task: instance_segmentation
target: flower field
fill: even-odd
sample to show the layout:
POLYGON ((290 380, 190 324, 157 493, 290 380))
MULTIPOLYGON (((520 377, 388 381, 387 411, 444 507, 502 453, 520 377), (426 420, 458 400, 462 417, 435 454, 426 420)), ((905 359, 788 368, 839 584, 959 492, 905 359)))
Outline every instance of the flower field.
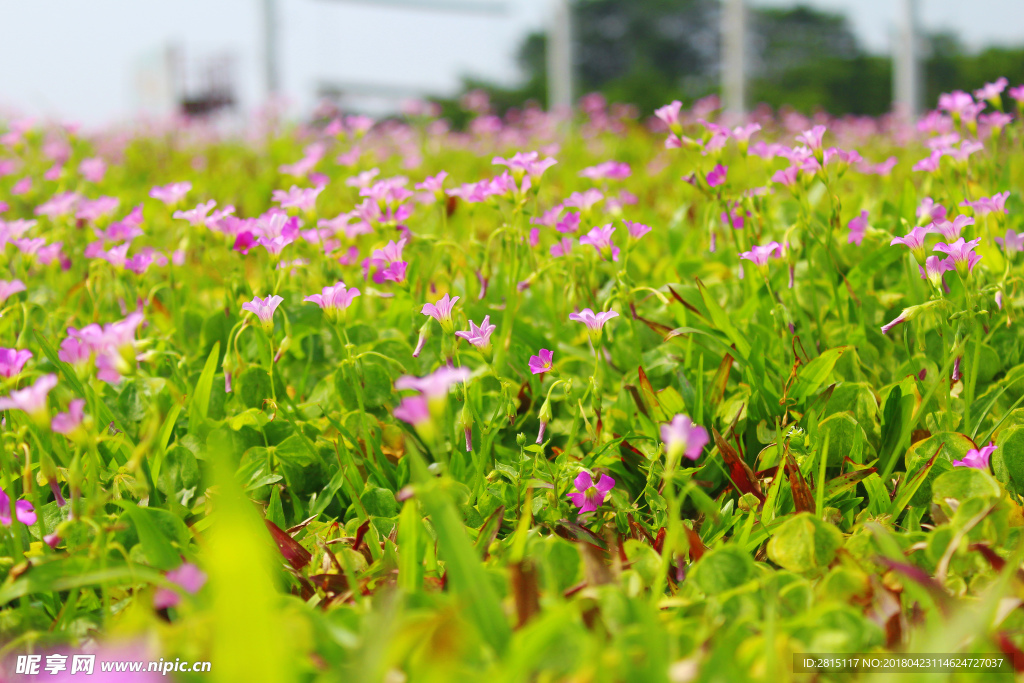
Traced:
MULTIPOLYGON (((0 376, 0 656, 10 680, 26 679, 26 655, 39 655, 39 679, 79 680, 53 653, 96 653, 100 660, 210 661, 209 672, 175 669, 95 680, 352 681, 853 681, 850 675, 799 670, 795 657, 930 653, 1001 657, 1003 670, 1024 669, 1024 508, 1024 301, 1021 89, 999 81, 973 93, 951 92, 917 123, 762 112, 727 126, 713 99, 665 105, 650 121, 589 95, 571 118, 529 109, 493 117, 479 96, 467 131, 453 131, 424 104, 391 121, 330 113, 300 125, 263 115, 231 134, 189 121, 97 133, 15 119, 0 126, 0 376)), ((952 668, 927 680, 968 680, 979 674, 952 668)))

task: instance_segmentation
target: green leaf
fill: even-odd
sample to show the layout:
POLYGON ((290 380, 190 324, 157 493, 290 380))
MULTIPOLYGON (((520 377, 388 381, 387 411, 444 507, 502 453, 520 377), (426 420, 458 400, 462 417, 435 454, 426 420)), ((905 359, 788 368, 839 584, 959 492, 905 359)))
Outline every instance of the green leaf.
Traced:
POLYGON ((818 519, 813 514, 804 512, 790 517, 778 528, 768 543, 767 554, 772 561, 786 569, 796 572, 809 572, 826 568, 834 558, 843 541, 842 533, 834 526, 818 519))
POLYGON ((216 341, 213 346, 204 366, 203 370, 196 384, 188 409, 189 423, 189 433, 198 433, 198 426, 206 419, 208 415, 212 385, 218 363, 220 346, 220 342, 216 341))
POLYGON ((801 404, 818 391, 832 372, 840 357, 852 347, 844 346, 826 350, 820 355, 813 359, 798 372, 797 379, 794 385, 790 390, 788 396, 795 399, 798 405, 801 404))
POLYGON ((997 480, 986 471, 970 467, 957 467, 937 477, 932 486, 932 502, 943 506, 947 499, 953 499, 962 503, 970 498, 979 497, 1001 497, 1002 491, 997 480))
POLYGON ((399 511, 399 505, 395 498, 393 492, 387 489, 378 487, 374 488, 369 488, 359 497, 369 515, 380 517, 394 517, 398 515, 399 511))
POLYGON ((169 570, 180 564, 179 552, 172 546, 170 540, 158 526, 150 514, 151 510, 139 507, 135 502, 131 501, 120 500, 115 502, 122 507, 134 526, 144 553, 150 565, 158 569, 169 570))
POLYGON ((697 586, 705 593, 709 595, 716 595, 740 586, 753 579, 756 574, 756 569, 753 561, 749 554, 742 549, 734 545, 726 545, 706 553, 695 565, 692 577, 697 586))

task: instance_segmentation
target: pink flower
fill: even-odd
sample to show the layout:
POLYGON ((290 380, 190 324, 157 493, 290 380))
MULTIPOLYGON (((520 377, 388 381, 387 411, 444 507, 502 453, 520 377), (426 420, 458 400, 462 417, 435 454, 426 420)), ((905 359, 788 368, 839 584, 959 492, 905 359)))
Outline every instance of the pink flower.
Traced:
POLYGON ((572 250, 575 243, 571 238, 566 237, 552 245, 550 249, 550 254, 556 258, 568 255, 572 250))
POLYGON ((939 169, 941 160, 943 153, 937 150, 933 150, 928 157, 919 161, 913 165, 912 170, 917 171, 934 172, 939 169))
POLYGON ((1020 104, 1020 103, 1024 103, 1024 85, 1020 85, 1010 88, 1008 91, 1009 96, 1020 104))
POLYGON ((929 227, 929 232, 941 234, 947 241, 954 241, 959 238, 964 227, 975 224, 975 220, 971 217, 961 215, 955 217, 952 222, 941 220, 932 223, 929 227))
POLYGON ((938 108, 939 110, 948 112, 957 118, 966 113, 971 111, 975 103, 970 94, 960 90, 956 90, 951 93, 944 93, 939 95, 938 102, 938 108))
POLYGON ((1005 237, 995 237, 994 239, 997 243, 1002 244, 1008 255, 1012 258, 1013 255, 1019 251, 1024 251, 1024 232, 1018 233, 1008 228, 1005 233, 1005 237))
POLYGON ((563 207, 577 208, 585 212, 604 199, 604 195, 597 189, 591 188, 582 193, 574 192, 562 203, 563 207))
POLYGON ((528 366, 532 374, 538 374, 542 375, 547 372, 551 371, 553 364, 553 351, 546 349, 541 349, 537 355, 532 355, 529 360, 528 366))
POLYGON ((73 214, 82 198, 78 193, 72 192, 67 192, 55 195, 46 202, 35 209, 35 214, 48 216, 54 218, 73 214))
MULTIPOLYGON (((191 595, 197 593, 207 581, 207 575, 194 564, 186 562, 174 570, 167 572, 166 577, 170 582, 179 586, 191 595)), ((160 587, 154 595, 154 608, 163 609, 176 606, 180 603, 181 597, 180 593, 171 589, 160 587)))
POLYGON ((66 435, 72 434, 81 424, 84 418, 84 413, 85 399, 77 398, 70 401, 68 412, 58 413, 53 419, 51 423, 51 428, 54 432, 66 435))
POLYGON ((580 245, 591 244, 606 261, 610 258, 614 261, 618 260, 619 249, 612 241, 612 235, 616 229, 610 224, 592 228, 586 235, 579 237, 580 245))
POLYGON ((778 242, 772 241, 765 245, 754 245, 751 250, 741 253, 740 258, 750 261, 759 267, 763 267, 767 265, 768 259, 773 256, 777 258, 782 258, 782 246, 778 242))
POLYGON ((1001 193, 998 193, 991 197, 982 197, 975 201, 963 201, 960 206, 972 207, 977 215, 982 216, 991 213, 1005 213, 1005 204, 1010 194, 1009 190, 1001 193))
POLYGON ((850 233, 848 239, 848 243, 854 243, 860 245, 864 237, 868 224, 868 211, 863 210, 860 214, 849 221, 848 226, 850 233))
POLYGON ((822 153, 823 141, 823 137, 826 131, 826 127, 822 125, 817 125, 809 129, 804 131, 797 137, 797 141, 802 142, 808 146, 811 150, 817 154, 822 153))
POLYGON ((952 260, 948 257, 943 259, 935 255, 928 256, 923 267, 919 265, 919 269, 922 279, 928 279, 931 284, 938 289, 943 286, 943 275, 945 272, 955 270, 955 266, 952 260))
POLYGON ((579 172, 579 176, 596 180, 600 179, 623 180, 631 175, 631 166, 627 163, 611 160, 594 166, 588 167, 579 172))
POLYGON ((790 187, 796 184, 800 167, 796 166, 791 166, 787 168, 777 171, 772 176, 770 181, 790 187))
POLYGON ((106 172, 106 165, 102 158, 96 157, 92 157, 83 160, 79 165, 78 170, 86 180, 95 183, 101 182, 106 172))
POLYGON ((304 301, 318 304, 330 320, 336 320, 351 304, 355 297, 360 296, 360 290, 356 288, 347 288, 344 282, 339 281, 334 286, 327 286, 323 288, 321 294, 316 294, 305 297, 304 301))
MULTIPOLYGON (((172 217, 175 219, 183 219, 188 221, 190 225, 196 226, 206 224, 208 213, 216 207, 217 202, 214 199, 207 202, 198 204, 195 208, 186 211, 176 210, 172 217)), ((218 220, 223 219, 226 214, 217 217, 218 220)))
POLYGON ((890 246, 901 244, 909 248, 912 253, 919 264, 924 262, 926 257, 925 244, 924 242, 927 235, 931 232, 930 229, 920 226, 916 226, 903 237, 894 237, 890 243, 890 246))
POLYGON ((173 183, 163 186, 156 186, 151 189, 149 195, 150 197, 164 202, 167 206, 172 207, 180 202, 188 193, 192 188, 192 184, 188 181, 173 183))
MULTIPOLYGON (((36 524, 37 519, 33 506, 29 501, 21 500, 15 501, 15 514, 18 521, 28 526, 36 524)), ((12 522, 11 513, 10 498, 4 490, 0 489, 0 524, 7 526, 11 526, 12 522)))
POLYGON ((26 290, 24 283, 20 280, 16 279, 10 281, 0 280, 0 305, 4 302, 12 295, 26 290))
POLYGON ((520 179, 527 174, 535 179, 539 178, 547 169, 557 163, 556 159, 546 158, 540 161, 538 152, 534 151, 526 153, 517 153, 510 159, 495 156, 491 164, 506 166, 515 178, 520 179))
POLYGON ((242 305, 242 310, 251 312, 257 315, 261 323, 263 328, 268 333, 272 333, 274 326, 273 316, 277 307, 283 302, 283 298, 277 295, 273 295, 263 299, 255 295, 252 302, 247 302, 242 305))
POLYGON ((429 407, 426 398, 420 395, 403 397, 399 405, 394 408, 393 414, 396 418, 416 426, 428 422, 430 419, 429 407))
POLYGON ((677 100, 654 111, 655 116, 659 119, 671 130, 677 134, 681 132, 680 115, 682 107, 682 103, 677 100))
POLYGON ((931 221, 937 221, 945 219, 947 212, 946 208, 940 204, 936 204, 931 197, 925 197, 917 208, 916 213, 918 219, 931 219, 931 221))
POLYGON ((453 330, 452 311, 455 304, 459 299, 458 295, 451 299, 447 293, 434 304, 427 303, 423 305, 420 313, 433 317, 441 326, 444 331, 451 333, 453 330))
POLYGON ((987 83, 981 88, 973 92, 974 96, 980 100, 987 100, 997 104, 1001 102, 1001 94, 1009 84, 1005 77, 1000 77, 995 82, 987 83))
POLYGON ((25 364, 33 355, 31 351, 22 349, 20 350, 5 348, 0 348, 0 376, 7 378, 13 377, 21 372, 25 364))
POLYGON ((952 464, 958 467, 969 467, 979 469, 987 470, 989 466, 989 461, 997 446, 990 442, 990 444, 980 449, 971 449, 967 451, 962 460, 954 460, 952 464))
POLYGON ((717 164, 707 175, 707 182, 709 186, 713 188, 721 185, 725 183, 728 171, 728 167, 724 166, 721 164, 717 164))
POLYGON ((421 190, 432 193, 438 199, 442 198, 444 194, 443 184, 448 175, 447 171, 442 171, 434 176, 424 179, 424 181, 416 185, 415 188, 421 190))
POLYGON ((455 335, 464 339, 474 346, 481 349, 487 349, 490 345, 490 338, 492 334, 496 329, 496 325, 490 324, 490 320, 489 315, 484 317, 482 323, 478 326, 471 320, 469 321, 470 331, 456 331, 455 335))
POLYGON ((115 197, 104 196, 93 200, 82 199, 77 206, 76 218, 90 222, 93 222, 115 211, 121 201, 115 197))
POLYGON ((403 260, 403 250, 407 240, 403 238, 396 243, 392 240, 384 247, 373 251, 370 258, 364 262, 364 273, 368 273, 370 266, 380 268, 374 273, 373 280, 379 284, 387 280, 399 283, 404 282, 408 263, 403 260))
POLYGON ((607 475, 602 474, 599 481, 595 484, 590 473, 583 469, 574 480, 574 485, 577 491, 567 493, 568 497, 572 500, 573 504, 580 508, 579 513, 593 512, 602 505, 607 495, 615 487, 615 480, 607 475))
POLYGON ((317 198, 324 188, 323 186, 311 188, 299 188, 294 185, 287 191, 279 190, 274 190, 272 194, 273 201, 279 203, 282 208, 297 208, 305 212, 309 212, 314 210, 317 198))
POLYGON ((568 212, 565 217, 557 221, 555 228, 562 233, 573 233, 579 228, 581 221, 581 212, 568 212))
POLYGON ((910 319, 910 315, 907 309, 904 309, 899 316, 881 327, 882 334, 887 334, 892 329, 898 325, 910 319))
POLYGON ((471 374, 470 370, 464 367, 456 368, 444 365, 435 372, 423 377, 417 377, 406 375, 395 380, 395 388, 399 390, 413 390, 417 391, 431 401, 442 399, 448 395, 451 387, 468 380, 471 374))
POLYGON ((629 234, 632 239, 638 240, 653 229, 649 226, 644 224, 623 219, 623 222, 626 227, 629 234))
POLYGON ((673 458, 681 454, 692 460, 696 460, 700 455, 703 448, 709 441, 708 433, 704 427, 695 424, 690 417, 683 414, 676 414, 670 423, 661 425, 661 438, 667 449, 669 456, 673 458))
POLYGON ((595 314, 590 308, 586 308, 578 313, 574 312, 569 315, 569 319, 575 321, 585 324, 592 333, 600 333, 605 323, 611 319, 619 316, 619 313, 615 311, 606 311, 595 314))
POLYGON ((47 405, 47 397, 49 393, 58 383, 57 376, 53 374, 48 374, 41 377, 32 385, 23 389, 12 391, 8 397, 0 397, 0 410, 8 410, 15 409, 20 410, 35 418, 45 419, 48 424, 47 405))
POLYGON ((933 251, 944 253, 951 257, 958 273, 962 277, 966 278, 976 264, 982 257, 973 251, 976 246, 980 243, 980 238, 967 242, 961 237, 952 244, 940 243, 935 246, 933 251))

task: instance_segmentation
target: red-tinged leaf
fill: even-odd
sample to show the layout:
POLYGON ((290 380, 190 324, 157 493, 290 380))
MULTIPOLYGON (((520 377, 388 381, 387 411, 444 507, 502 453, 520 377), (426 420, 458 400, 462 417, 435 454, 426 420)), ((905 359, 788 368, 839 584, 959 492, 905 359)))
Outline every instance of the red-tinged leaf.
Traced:
POLYGON ((791 454, 787 453, 787 458, 785 466, 785 470, 788 475, 790 485, 795 507, 796 513, 806 512, 815 513, 815 501, 810 489, 791 454))
POLYGON ((517 620, 517 628, 523 627, 533 617, 540 612, 538 580, 536 570, 531 562, 527 561, 510 564, 509 568, 513 594, 516 608, 517 620))
POLYGON ((480 529, 474 546, 484 560, 488 557, 488 550, 490 546, 496 538, 500 530, 505 510, 504 505, 499 505, 499 507, 489 516, 480 529))
POLYGON ((723 399, 728 379, 734 360, 730 354, 725 354, 714 377, 708 388, 708 401, 713 405, 719 404, 723 399))
POLYGON ((596 586, 614 583, 615 579, 612 569, 609 565, 610 555, 592 543, 583 542, 578 544, 584 562, 584 576, 589 586, 596 586))
POLYGON ((1011 659, 1015 671, 1019 673, 1024 671, 1024 652, 1015 645, 1005 631, 999 631, 995 637, 996 642, 1002 652, 1011 659))
POLYGON ((646 417, 650 418, 650 414, 636 387, 631 385, 626 385, 626 390, 630 393, 640 412, 646 417))
POLYGON ((635 540, 643 540, 653 547, 654 543, 654 540, 644 527, 636 522, 633 518, 632 514, 627 514, 627 520, 631 531, 635 540))
POLYGON ((740 494, 751 493, 757 497, 762 503, 766 500, 758 480, 751 469, 739 456, 736 450, 724 440, 718 430, 712 429, 713 435, 717 447, 729 469, 731 481, 740 494))
MULTIPOLYGON (((990 565, 994 571, 1001 572, 1005 568, 1006 560, 1000 556, 990 547, 983 543, 974 543, 969 546, 970 550, 979 552, 990 565)), ((1024 581, 1024 570, 1018 568, 1016 573, 1018 580, 1024 581)))
POLYGON ((901 562, 885 556, 876 556, 876 561, 924 588, 935 601, 939 608, 944 614, 948 614, 950 596, 939 582, 922 569, 909 563, 901 562))
POLYGON ((269 520, 264 521, 282 555, 294 569, 300 570, 308 564, 312 559, 312 554, 308 551, 283 530, 269 520))
POLYGON ((664 546, 664 542, 666 537, 667 529, 666 527, 662 527, 658 532, 653 544, 654 549, 660 554, 662 553, 664 546))
POLYGON ((289 528, 286 530, 288 534, 293 536, 303 529, 311 522, 316 519, 317 515, 313 515, 299 523, 299 524, 289 528))
POLYGON ((644 401, 647 405, 650 411, 650 416, 657 422, 665 421, 666 417, 658 399, 657 395, 642 366, 638 366, 639 383, 643 396, 644 401))
POLYGON ((607 553, 608 549, 607 544, 603 538, 586 528, 578 524, 564 520, 560 520, 555 527, 554 531, 558 535, 570 541, 586 543, 594 545, 601 550, 607 553))
POLYGON ((691 562, 695 562, 701 559, 707 550, 707 549, 697 532, 687 526, 682 525, 687 537, 689 548, 689 557, 691 562))
POLYGON ((673 297, 688 310, 698 315, 701 319, 705 319, 703 313, 697 308, 686 300, 670 286, 668 288, 673 297))
POLYGON ((368 532, 370 523, 369 519, 368 519, 357 528, 356 535, 352 545, 353 550, 358 550, 362 544, 366 533, 368 532))
POLYGON ((323 574, 310 575, 309 579, 315 586, 325 592, 337 594, 344 592, 349 588, 347 580, 343 574, 337 573, 327 573, 323 574))

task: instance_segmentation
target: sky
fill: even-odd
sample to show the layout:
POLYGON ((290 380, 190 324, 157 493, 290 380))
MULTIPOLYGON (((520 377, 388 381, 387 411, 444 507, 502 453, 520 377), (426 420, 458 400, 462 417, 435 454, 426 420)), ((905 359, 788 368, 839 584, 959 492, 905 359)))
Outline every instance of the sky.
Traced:
MULTIPOLYGON (((238 92, 244 109, 263 100, 261 0, 0 0, 0 111, 77 121, 91 127, 127 120, 140 111, 159 113, 166 105, 166 71, 161 68, 168 45, 178 46, 185 58, 197 61, 220 54, 232 54, 238 92)), ((294 112, 308 111, 315 103, 317 88, 329 83, 367 92, 375 87, 390 95, 445 94, 457 90, 462 76, 470 75, 511 84, 519 77, 514 55, 525 33, 544 27, 548 0, 444 0, 448 2, 501 2, 507 7, 504 14, 439 12, 382 7, 383 0, 276 0, 283 90, 294 112)), ((954 30, 972 49, 991 44, 1024 45, 1024 0, 918 0, 925 31, 954 30)), ((806 5, 846 13, 864 47, 881 54, 891 50, 897 0, 802 0, 806 5)), ((748 0, 754 6, 793 6, 795 0, 748 0)))

